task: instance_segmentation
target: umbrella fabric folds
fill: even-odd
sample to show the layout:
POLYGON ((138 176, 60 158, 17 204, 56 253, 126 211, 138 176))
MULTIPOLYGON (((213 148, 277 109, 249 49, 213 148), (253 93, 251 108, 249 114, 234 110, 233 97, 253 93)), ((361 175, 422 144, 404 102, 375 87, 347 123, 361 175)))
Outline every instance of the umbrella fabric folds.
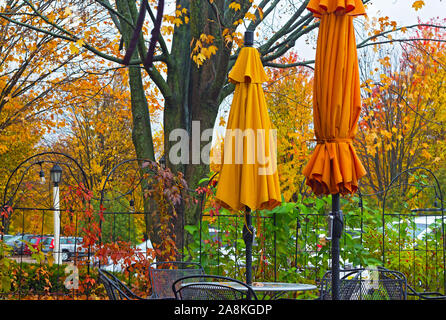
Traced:
POLYGON ((314 128, 317 144, 313 154, 303 171, 306 178, 306 182, 312 189, 315 194, 352 194, 356 192, 358 187, 358 181, 366 172, 354 149, 352 142, 357 131, 361 107, 359 73, 356 44, 353 23, 353 17, 366 14, 361 0, 311 0, 307 7, 316 17, 320 18, 319 32, 316 53, 314 84, 313 106, 314 128))
POLYGON ((262 83, 267 81, 268 79, 261 62, 259 53, 256 48, 244 46, 241 50, 234 66, 229 74, 229 81, 236 84, 225 135, 223 155, 223 163, 218 182, 216 197, 223 207, 234 210, 243 210, 248 206, 252 212, 258 209, 271 209, 282 203, 277 170, 275 133, 269 117, 263 90, 262 83))
POLYGON ((255 233, 252 223, 251 211, 262 209, 271 209, 282 203, 277 170, 276 149, 276 136, 269 117, 262 85, 268 78, 263 68, 258 51, 254 48, 246 45, 249 31, 245 35, 245 46, 241 50, 234 66, 229 74, 229 81, 235 84, 235 89, 224 140, 223 161, 218 182, 216 197, 217 201, 224 207, 234 211, 245 210, 245 224, 243 230, 243 238, 246 245, 246 284, 252 284, 252 245, 255 233))
POLYGON ((366 14, 361 0, 310 0, 307 7, 320 21, 316 55, 313 100, 313 112, 314 128, 317 144, 313 154, 303 171, 306 178, 306 184, 310 186, 315 194, 332 194, 331 228, 332 292, 333 301, 340 299, 340 242, 343 226, 343 217, 340 208, 340 195, 356 193, 358 186, 358 180, 367 173, 355 152, 352 142, 357 131, 361 107, 359 71, 353 22, 353 17, 366 14))

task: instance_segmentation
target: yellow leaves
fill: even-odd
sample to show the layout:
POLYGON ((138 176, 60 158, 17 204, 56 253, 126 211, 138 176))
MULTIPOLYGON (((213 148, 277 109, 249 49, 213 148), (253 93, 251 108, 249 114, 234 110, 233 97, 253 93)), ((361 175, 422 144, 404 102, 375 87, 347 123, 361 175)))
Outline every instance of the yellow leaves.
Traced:
POLYGON ((390 57, 388 56, 384 57, 383 59, 379 59, 379 61, 382 65, 386 67, 390 67, 391 66, 390 61, 390 57))
MULTIPOLYGON (((181 5, 177 5, 175 12, 175 15, 164 15, 163 17, 166 22, 174 25, 178 27, 184 24, 188 24, 189 20, 189 18, 187 15, 188 11, 187 8, 182 8, 181 5)), ((167 34, 172 34, 173 32, 173 28, 169 28, 163 24, 162 23, 162 28, 166 35, 167 34)))
POLYGON ((161 31, 163 35, 172 35, 174 31, 174 30, 173 26, 167 25, 169 26, 164 25, 161 27, 161 31))
POLYGON ((79 39, 79 40, 74 43, 75 42, 71 42, 69 47, 71 54, 78 54, 79 52, 79 48, 80 48, 84 45, 84 41, 83 39, 79 39))
POLYGON ((173 25, 174 23, 176 27, 177 25, 177 27, 183 24, 183 21, 181 19, 177 18, 176 17, 173 21, 173 25))
POLYGON ((1 143, 0 144, 0 154, 3 154, 8 151, 8 147, 5 145, 1 143))
POLYGON ((200 35, 200 40, 204 42, 210 44, 208 43, 213 43, 213 42, 215 38, 215 37, 211 35, 207 35, 203 33, 203 34, 200 35))
POLYGON ((248 12, 245 14, 245 19, 247 19, 251 21, 255 21, 257 19, 255 15, 255 14, 248 12))
POLYGON ((391 139, 392 137, 392 133, 386 130, 381 130, 381 135, 388 139, 391 139))
POLYGON ((229 5, 229 8, 234 10, 235 11, 239 11, 241 9, 241 5, 239 3, 235 2, 231 2, 229 5))
POLYGON ((212 45, 213 41, 214 41, 215 37, 211 35, 201 34, 199 39, 193 39, 191 42, 191 47, 194 46, 191 53, 191 58, 199 68, 207 59, 209 59, 214 55, 215 55, 218 49, 215 45, 212 45), (205 47, 205 44, 211 44, 207 47, 205 47), (195 41, 195 46, 194 44, 195 41))
POLYGON ((52 23, 54 23, 56 18, 56 13, 54 12, 50 12, 47 16, 48 21, 52 23))
POLYGON ((75 43, 71 42, 69 48, 71 53, 73 54, 77 54, 79 52, 79 48, 76 47, 75 43))
POLYGON ((236 26, 243 23, 243 20, 241 19, 236 20, 233 24, 234 25, 236 26))
POLYGON ((417 11, 422 8, 425 4, 426 3, 422 0, 418 0, 416 1, 412 4, 412 7, 417 11))
POLYGON ((421 152, 421 154, 425 159, 430 160, 432 159, 432 155, 425 149, 424 148, 421 152))
POLYGON ((67 6, 64 11, 64 12, 66 16, 70 16, 72 15, 72 11, 70 7, 67 6))
POLYGON ((372 90, 368 87, 363 87, 363 90, 368 91, 366 92, 372 93, 372 90))
POLYGON ((206 59, 206 57, 201 53, 196 54, 198 55, 192 55, 192 58, 194 62, 195 62, 198 67, 199 67, 203 64, 206 59))
POLYGON ((207 48, 203 47, 200 54, 204 56, 205 59, 209 59, 210 57, 216 53, 217 49, 217 47, 213 45, 212 45, 207 48))
POLYGON ((374 145, 368 145, 366 146, 367 154, 368 154, 373 157, 375 157, 375 156, 377 152, 377 147, 374 145))
POLYGON ((102 175, 103 166, 99 165, 95 159, 93 159, 90 164, 90 166, 91 174, 98 175, 102 175))

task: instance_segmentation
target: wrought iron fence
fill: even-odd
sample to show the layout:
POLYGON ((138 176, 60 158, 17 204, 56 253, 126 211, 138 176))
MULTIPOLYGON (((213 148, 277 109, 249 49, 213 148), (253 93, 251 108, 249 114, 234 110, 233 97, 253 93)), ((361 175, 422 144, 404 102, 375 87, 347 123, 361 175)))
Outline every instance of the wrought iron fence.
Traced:
MULTIPOLYGON (((144 209, 140 161, 136 159, 126 161, 113 168, 105 179, 98 198, 88 191, 88 177, 74 159, 60 153, 47 153, 34 156, 21 163, 13 172, 5 188, 2 210, 2 245, 1 257, 12 261, 9 269, 0 269, 1 274, 12 280, 9 291, 2 287, 3 298, 20 299, 33 295, 37 299, 45 299, 50 296, 62 299, 86 299, 104 294, 91 279, 95 279, 98 265, 123 276, 125 269, 127 283, 138 285, 148 290, 149 286, 133 275, 132 266, 138 266, 138 259, 127 260, 117 251, 140 247, 144 253, 151 244, 144 229, 137 227, 146 224, 148 212, 144 209), (55 163, 61 164, 64 172, 60 189, 60 207, 55 211, 52 183, 48 178, 48 172, 55 163), (54 212, 60 215, 60 242, 61 263, 54 263, 51 241, 54 237, 54 212), (93 238, 97 236, 95 243, 81 245, 83 238, 93 238), (98 252, 99 244, 110 244, 109 251, 98 252), (112 251, 117 242, 124 246, 112 251), (42 170, 46 179, 42 180, 42 170)), ((445 250, 443 197, 439 182, 432 172, 424 168, 414 168, 399 174, 379 197, 375 194, 361 194, 342 200, 341 206, 344 212, 344 230, 341 242, 341 267, 346 268, 380 265, 404 273, 410 285, 420 291, 445 291, 445 250)), ((254 281, 275 281, 319 284, 324 275, 330 268, 330 250, 328 214, 331 198, 304 197, 293 203, 285 203, 274 210, 253 212, 253 218, 256 234, 253 250, 254 281)), ((183 242, 189 245, 181 250, 183 259, 201 263, 207 273, 244 279, 245 246, 242 237, 243 215, 222 210, 216 213, 209 210, 205 200, 199 224, 184 225, 183 242)), ((304 296, 311 297, 318 292, 304 296)))

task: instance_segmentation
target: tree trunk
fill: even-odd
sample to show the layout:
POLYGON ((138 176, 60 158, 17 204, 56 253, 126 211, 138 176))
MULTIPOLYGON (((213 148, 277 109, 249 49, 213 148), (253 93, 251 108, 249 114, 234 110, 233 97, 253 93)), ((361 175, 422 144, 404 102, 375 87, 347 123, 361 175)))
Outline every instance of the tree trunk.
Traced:
MULTIPOLYGON (((187 9, 190 14, 190 19, 188 24, 175 29, 172 42, 171 61, 168 68, 167 84, 173 96, 166 98, 164 113, 164 140, 166 163, 174 172, 182 172, 191 189, 195 189, 198 185, 198 181, 209 173, 209 165, 201 160, 201 151, 211 140, 201 141, 201 133, 207 129, 213 129, 221 100, 221 92, 226 80, 231 48, 231 45, 226 45, 221 35, 221 30, 213 23, 208 22, 217 18, 207 2, 202 0, 192 1, 179 0, 176 4, 187 9), (215 37, 214 43, 218 48, 217 54, 198 68, 191 58, 191 48, 190 44, 193 39, 199 39, 202 33, 211 35, 215 37), (177 142, 169 139, 170 133, 176 129, 184 129, 188 134, 189 157, 187 163, 177 164, 172 163, 169 158, 169 152, 177 142), (193 125, 197 128, 199 124, 200 130, 192 130, 193 125), (199 153, 196 147, 199 146, 199 153)), ((191 203, 188 207, 178 208, 178 216, 176 226, 177 242, 179 249, 188 243, 189 238, 183 243, 184 224, 198 224, 200 212, 198 206, 191 203)))
MULTIPOLYGON (((149 110, 142 79, 142 69, 138 66, 128 66, 130 93, 131 91, 131 105, 133 125, 132 130, 132 140, 134 145, 137 158, 151 160, 155 161, 154 151, 149 110)), ((144 198, 144 207, 146 227, 146 232, 153 244, 158 244, 162 241, 159 238, 159 217, 155 214, 156 210, 156 204, 148 198, 144 198)), ((131 21, 136 21, 136 17, 132 17, 132 11, 136 12, 136 7, 134 2, 129 2, 125 0, 117 1, 117 8, 120 14, 121 14, 131 21)), ((127 48, 133 33, 132 29, 125 21, 121 20, 121 33, 127 48)), ((142 179, 141 183, 142 193, 148 187, 148 183, 146 179, 142 179)), ((140 164, 141 175, 150 173, 140 164)), ((133 58, 138 58, 138 51, 133 52, 133 58)))

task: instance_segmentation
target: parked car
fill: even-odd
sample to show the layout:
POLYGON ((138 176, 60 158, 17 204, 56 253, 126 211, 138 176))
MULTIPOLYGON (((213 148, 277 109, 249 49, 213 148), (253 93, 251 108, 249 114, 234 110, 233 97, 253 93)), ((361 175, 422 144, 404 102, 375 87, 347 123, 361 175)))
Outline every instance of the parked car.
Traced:
POLYGON ((45 239, 42 244, 42 251, 47 253, 48 252, 52 251, 54 247, 54 238, 55 237, 51 236, 45 239))
MULTIPOLYGON (((33 236, 27 241, 30 242, 32 246, 34 249, 38 249, 39 247, 45 240, 49 236, 33 236)), ((27 255, 31 255, 31 253, 32 253, 30 248, 29 245, 26 245, 23 250, 23 254, 27 255)))
MULTIPOLYGON (((61 253, 61 261, 68 261, 77 254, 78 256, 82 256, 86 255, 88 250, 82 246, 83 238, 81 237, 74 237, 71 236, 67 237, 60 237, 59 242, 59 250, 61 253)), ((54 236, 44 239, 42 251, 47 253, 54 251, 54 236)))
POLYGON ((25 241, 30 241, 32 237, 33 238, 37 235, 29 234, 22 234, 17 237, 11 245, 13 249, 13 253, 14 255, 18 255, 29 254, 30 252, 25 241))
POLYGON ((14 237, 16 237, 15 235, 5 234, 1 237, 0 238, 2 238, 3 242, 5 243, 9 240, 14 237))
POLYGON ((3 240, 5 244, 12 247, 14 246, 14 242, 20 238, 22 236, 19 234, 15 235, 8 235, 8 237, 6 237, 6 234, 3 240))

